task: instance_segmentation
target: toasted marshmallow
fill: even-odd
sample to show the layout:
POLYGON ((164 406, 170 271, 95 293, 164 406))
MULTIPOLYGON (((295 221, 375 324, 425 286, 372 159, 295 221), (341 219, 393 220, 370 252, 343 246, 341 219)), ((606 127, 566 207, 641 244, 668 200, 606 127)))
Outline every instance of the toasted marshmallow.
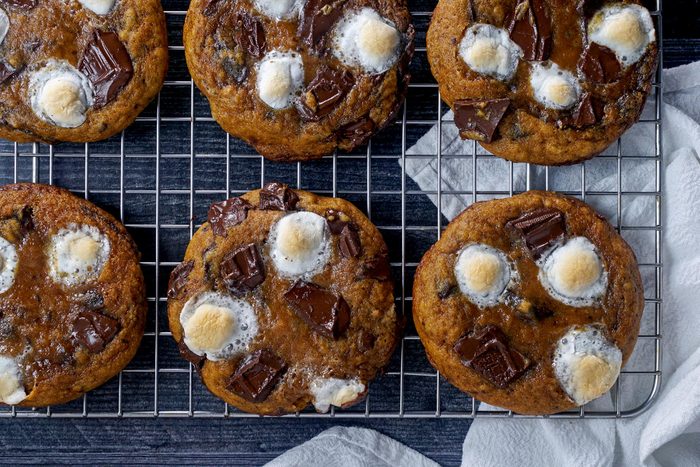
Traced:
POLYGON ((605 294, 607 286, 607 273, 604 269, 601 259, 595 246, 585 237, 574 237, 564 244, 552 250, 541 262, 539 277, 540 281, 551 296, 568 305, 577 307, 590 305, 605 294))
POLYGON ((559 340, 554 355, 553 364, 556 377, 562 388, 576 404, 583 405, 603 395, 612 387, 619 375, 622 362, 622 353, 617 347, 606 339, 597 328, 590 326, 580 328, 572 328, 559 340))
POLYGON ((253 308, 248 302, 215 292, 205 292, 191 298, 184 306, 180 315, 180 319, 184 332, 184 342, 192 352, 213 361, 221 360, 245 352, 251 342, 256 336, 258 332, 258 324, 257 317, 253 308))
POLYGON ((258 66, 257 71, 257 91, 261 100, 274 109, 283 109, 290 106, 295 95, 303 87, 304 73, 302 58, 294 53, 272 51, 265 56, 258 66))
POLYGON ((492 306, 496 304, 505 290, 511 279, 512 269, 505 255, 500 251, 490 246, 482 244, 471 244, 462 250, 457 259, 454 270, 461 292, 471 301, 479 306, 492 306))
POLYGON ((522 49, 510 39, 510 35, 506 30, 487 24, 476 24, 467 29, 459 47, 459 54, 466 64, 477 73, 495 78, 502 81, 510 81, 516 72, 519 60, 523 54, 522 49))
POLYGON ((21 373, 16 359, 5 356, 0 356, 0 402, 10 405, 16 405, 25 399, 27 395, 21 381, 21 373))
POLYGON ((366 386, 357 379, 347 380, 333 378, 320 378, 313 380, 310 384, 310 391, 314 398, 313 403, 315 408, 318 412, 325 413, 329 410, 331 405, 337 407, 342 407, 357 400, 365 391, 366 386))
POLYGON ((374 10, 370 8, 364 8, 358 11, 347 11, 344 16, 334 28, 332 48, 333 54, 342 62, 351 67, 359 67, 368 73, 382 73, 390 69, 398 61, 400 54, 401 34, 392 22, 382 17, 374 10))
POLYGON ((18 257, 15 246, 2 237, 0 237, 0 294, 4 293, 12 287, 17 269, 18 257))
POLYGON ((330 258, 331 246, 327 224, 324 218, 314 213, 308 212, 298 212, 287 215, 278 221, 271 229, 269 242, 270 246, 270 255, 278 271, 284 276, 297 277, 304 275, 311 275, 322 270, 330 258))
POLYGON ((86 76, 65 61, 52 59, 48 61, 44 67, 37 71, 31 76, 29 88, 29 99, 34 113, 43 120, 51 124, 65 128, 75 128, 81 126, 86 121, 86 114, 93 102, 93 91, 90 83, 86 76))
POLYGON ((596 13, 588 24, 588 32, 589 40, 609 48, 614 52, 621 63, 626 66, 636 63, 642 56, 650 43, 655 42, 656 38, 654 25, 648 10, 640 5, 618 3, 604 6, 596 13))
POLYGON ((291 17, 299 11, 300 7, 304 2, 304 0, 254 0, 254 6, 258 11, 271 18, 276 20, 287 19, 291 17))
POLYGON ((554 63, 545 64, 539 63, 535 63, 532 68, 530 80, 531 85, 536 100, 547 108, 562 110, 570 108, 579 101, 581 93, 581 88, 576 77, 571 73, 561 68, 554 63))
POLYGON ((94 226, 70 224, 67 228, 62 229, 52 236, 48 252, 50 275, 54 281, 70 287, 98 279, 109 257, 110 249, 109 239, 94 226))
POLYGON ((113 7, 116 0, 79 0, 82 5, 86 8, 90 10, 99 15, 105 15, 109 13, 113 7))
POLYGON ((8 16, 6 12, 0 7, 0 45, 2 45, 10 26, 10 21, 8 16))

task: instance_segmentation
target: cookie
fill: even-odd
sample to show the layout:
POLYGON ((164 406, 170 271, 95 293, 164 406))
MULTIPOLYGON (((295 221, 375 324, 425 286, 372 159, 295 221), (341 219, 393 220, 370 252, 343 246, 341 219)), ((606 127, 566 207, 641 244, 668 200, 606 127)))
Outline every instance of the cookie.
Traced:
POLYGON ((413 293, 413 313, 415 325, 432 365, 456 387, 482 401, 523 414, 550 414, 582 405, 606 393, 617 379, 621 368, 632 352, 639 330, 644 304, 643 286, 634 253, 609 223, 583 202, 553 193, 532 191, 510 198, 477 203, 469 207, 449 225, 441 238, 422 259, 416 274, 413 293))
POLYGON ((209 100, 213 117, 228 132, 252 145, 261 154, 269 159, 295 161, 319 158, 340 149, 348 151, 366 143, 371 136, 394 120, 405 98, 410 78, 409 63, 413 54, 414 30, 405 0, 351 0, 345 1, 323 0, 242 0, 234 2, 217 0, 192 0, 185 23, 184 44, 188 66, 195 83, 209 100))
POLYGON ((92 142, 106 139, 129 126, 160 90, 164 82, 168 61, 165 15, 158 0, 0 0, 0 137, 18 142, 92 142))
POLYGON ((496 155, 512 161, 549 165, 571 164, 591 158, 604 150, 638 120, 649 92, 657 63, 657 47, 654 23, 649 12, 635 0, 620 2, 597 0, 441 0, 435 9, 427 36, 428 58, 442 97, 454 111, 454 120, 462 138, 479 141, 484 148, 496 155))
POLYGON ((65 403, 101 385, 121 371, 135 355, 143 335, 147 308, 144 283, 136 247, 123 225, 93 204, 57 187, 33 184, 16 184, 0 188, 0 402, 4 404, 37 407, 65 403))
POLYGON ((376 227, 353 205, 341 199, 320 197, 276 182, 258 190, 211 206, 208 220, 194 236, 180 265, 173 271, 169 285, 168 313, 170 328, 183 356, 195 366, 208 390, 228 403, 246 412, 268 415, 277 415, 301 410, 312 403, 318 412, 327 412, 331 406, 346 407, 360 401, 367 391, 369 383, 387 364, 400 337, 404 319, 396 313, 386 245, 376 227))

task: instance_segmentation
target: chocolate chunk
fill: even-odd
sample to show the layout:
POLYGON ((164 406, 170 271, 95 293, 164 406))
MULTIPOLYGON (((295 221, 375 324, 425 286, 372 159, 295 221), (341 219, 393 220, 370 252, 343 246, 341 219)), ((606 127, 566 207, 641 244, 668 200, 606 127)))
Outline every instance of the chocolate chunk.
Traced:
POLYGON ((248 211, 254 208, 252 205, 242 198, 235 197, 222 202, 212 204, 208 212, 208 220, 214 234, 221 236, 226 236, 228 228, 241 224, 247 217, 248 211))
POLYGON ((267 399, 279 382, 287 369, 286 363, 280 358, 269 350, 259 350, 253 354, 242 363, 231 378, 228 389, 238 395, 251 402, 261 402, 267 399))
POLYGON ((93 290, 88 290, 88 291, 76 297, 76 301, 82 305, 89 310, 96 311, 104 308, 104 297, 99 291, 93 290))
POLYGON ((329 229, 333 235, 340 235, 346 225, 352 221, 346 214, 341 211, 337 211, 333 209, 326 210, 325 216, 329 229))
POLYGON ((525 60, 532 61, 539 61, 548 60, 551 54, 552 46, 552 28, 551 19, 544 0, 523 0, 516 6, 509 23, 510 38, 523 49, 525 60))
POLYGON ((470 367, 499 388, 504 388, 523 374, 530 365, 530 361, 518 351, 509 347, 506 337, 500 329, 495 326, 490 325, 471 335, 460 338, 453 348, 464 364, 470 367))
POLYGON ((183 341, 179 341, 178 344, 178 349, 182 357, 186 360, 193 364, 193 365, 197 371, 200 371, 203 366, 206 359, 205 355, 198 355, 191 351, 183 341))
POLYGON ((622 68, 614 52, 607 47, 591 42, 586 48, 579 62, 579 69, 590 80, 597 83, 610 83, 619 79, 622 68))
POLYGON ((94 107, 101 107, 112 101, 133 76, 133 65, 128 52, 116 33, 95 30, 92 35, 91 40, 87 45, 79 64, 79 70, 86 75, 93 85, 94 91, 94 107))
POLYGON ((526 246, 531 253, 534 259, 538 259, 544 251, 551 247, 554 243, 565 235, 566 231, 566 227, 564 215, 561 211, 551 208, 539 208, 524 214, 518 218, 510 221, 505 226, 517 230, 522 237, 526 246))
POLYGON ((18 218, 20 225, 20 232, 22 236, 25 236, 34 229, 33 208, 29 206, 24 206, 18 214, 18 218))
POLYGON ((11 66, 1 61, 0 62, 0 85, 14 76, 16 72, 11 66))
POLYGON ((360 274, 360 278, 365 279, 373 279, 381 282, 391 280, 391 266, 387 256, 385 255, 381 255, 367 260, 363 265, 360 274))
POLYGON ((535 322, 540 321, 554 315, 553 312, 548 309, 534 304, 526 300, 524 300, 519 303, 515 309, 517 316, 525 321, 531 322, 535 322))
POLYGON ((227 74, 232 78, 235 83, 240 85, 245 81, 248 76, 248 70, 247 66, 243 63, 239 63, 234 59, 229 57, 225 57, 222 62, 222 65, 227 74))
POLYGON ((297 194, 285 184, 277 182, 271 182, 264 186, 264 187, 260 192, 259 208, 263 210, 267 210, 290 211, 295 209, 299 200, 299 198, 297 194))
POLYGON ((187 261, 180 264, 172 271, 169 280, 167 296, 171 299, 177 298, 187 282, 189 275, 194 268, 194 261, 187 261))
POLYGON ((594 124, 598 121, 598 116, 593 104, 594 100, 589 93, 585 93, 582 97, 580 102, 576 109, 570 117, 562 118, 561 122, 563 126, 567 125, 579 128, 590 126, 594 124))
POLYGON ((259 20, 244 12, 239 12, 236 21, 236 29, 234 37, 238 45, 254 58, 260 59, 265 55, 266 43, 266 37, 263 25, 259 20))
POLYGON ((377 338, 374 334, 367 332, 363 332, 359 335, 358 342, 358 348, 361 352, 365 352, 371 350, 374 346, 377 338))
POLYGON ((14 7, 25 10, 30 10, 36 7, 38 3, 38 0, 0 0, 0 4, 1 3, 14 7))
POLYGON ((460 131, 460 136, 464 139, 470 139, 490 143, 501 120, 510 105, 510 99, 504 98, 505 99, 482 100, 459 100, 454 103, 454 115, 455 123, 460 131))
POLYGON ((372 119, 368 116, 353 123, 344 126, 339 129, 338 135, 341 140, 349 140, 353 146, 359 146, 365 144, 371 136, 376 128, 376 125, 372 119))
POLYGON ((299 24, 298 35, 309 48, 320 50, 323 44, 326 33, 330 31, 335 23, 342 16, 342 2, 335 0, 306 0, 299 24))
POLYGON ((253 290, 265 280, 265 272, 263 260, 255 244, 253 243, 241 247, 224 257, 220 266, 220 271, 223 282, 227 288, 233 295, 240 296, 245 294, 253 290))
POLYGON ((451 283, 445 283, 438 289, 438 296, 441 300, 445 300, 455 293, 458 289, 458 285, 451 283))
POLYGON ((336 340, 343 334, 350 324, 350 308, 344 298, 314 284, 297 281, 283 296, 298 316, 302 319, 315 331, 328 338, 336 340))
POLYGON ((114 337, 118 331, 119 325, 117 320, 94 311, 81 311, 73 324, 73 335, 79 343, 85 346, 90 352, 95 353, 102 351, 106 346, 114 337))
POLYGON ((347 224, 341 232, 338 245, 342 256, 346 258, 354 258, 359 257, 362 253, 362 246, 360 237, 357 228, 354 224, 347 224))
POLYGON ((298 101, 298 109, 302 118, 309 121, 317 121, 328 115, 333 111, 354 85, 355 81, 352 75, 347 71, 339 71, 326 67, 322 67, 318 71, 315 77, 307 87, 305 92, 298 101))

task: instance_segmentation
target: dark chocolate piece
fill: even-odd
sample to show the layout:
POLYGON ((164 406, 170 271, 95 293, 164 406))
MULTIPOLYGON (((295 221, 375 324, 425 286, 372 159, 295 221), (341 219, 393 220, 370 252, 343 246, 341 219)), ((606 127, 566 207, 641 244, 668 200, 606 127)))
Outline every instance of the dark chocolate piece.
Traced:
POLYGON ((76 301, 82 305, 89 310, 96 311, 104 308, 104 296, 99 292, 95 290, 89 290, 82 294, 81 294, 76 297, 76 301))
POLYGON ((540 321, 554 315, 554 313, 550 310, 537 305, 525 300, 520 302, 515 309, 517 316, 525 321, 531 322, 535 322, 540 321))
POLYGON ((499 388, 504 388, 523 374, 530 365, 530 361, 519 352, 509 346, 506 337, 498 327, 490 325, 469 336, 464 336, 456 342, 454 349, 464 364, 473 369, 499 388))
POLYGON ((133 77, 133 66, 128 51, 116 33, 95 30, 79 62, 79 70, 86 75, 93 85, 94 91, 94 107, 101 107, 111 102, 133 77))
POLYGON ((266 38, 263 25, 259 20, 244 12, 239 12, 236 21, 236 29, 234 37, 238 45, 254 58, 260 59, 265 55, 266 45, 266 38))
POLYGON ((257 403, 266 400, 277 385, 286 371, 287 367, 286 363, 280 358, 269 350, 264 349, 258 351, 253 354, 242 363, 231 378, 228 389, 248 401, 257 403))
POLYGON ((203 366, 206 359, 205 355, 198 355, 191 351, 183 341, 179 341, 178 344, 178 348, 181 356, 186 360, 193 364, 193 365, 197 371, 200 371, 203 366))
POLYGON ((237 63, 233 58, 227 57, 222 60, 222 65, 227 74, 232 78, 234 82, 240 85, 245 81, 248 76, 248 70, 247 66, 243 63, 237 63))
POLYGON ((336 0, 307 0, 304 6, 300 21, 298 32, 299 36, 302 40, 309 48, 320 50, 322 47, 326 33, 330 31, 335 23, 341 16, 343 12, 343 3, 336 0))
POLYGON ((256 245, 252 243, 241 247, 224 257, 220 266, 220 271, 223 282, 227 288, 233 295, 240 296, 245 294, 253 290, 265 280, 265 274, 264 263, 256 245))
POLYGON ((594 107, 594 98, 588 93, 584 93, 578 106, 571 116, 563 119, 561 121, 563 125, 569 125, 577 128, 581 128, 593 125, 598 121, 598 116, 594 107))
POLYGON ((300 318, 304 320, 313 330, 328 338, 336 340, 343 334, 350 324, 350 310, 349 306, 342 296, 337 295, 315 284, 298 281, 283 295, 290 306, 300 318))
POLYGON ((329 229, 333 235, 340 235, 343 230, 352 220, 346 214, 341 211, 337 211, 333 209, 326 210, 325 216, 329 229))
POLYGON ((341 232, 338 244, 342 256, 346 258, 354 258, 359 257, 362 253, 362 246, 360 237, 357 228, 354 224, 347 224, 341 232))
POLYGON ((347 71, 338 71, 327 67, 323 67, 318 70, 317 74, 307 87, 305 92, 299 100, 298 109, 303 119, 310 121, 317 121, 330 114, 352 88, 355 83, 353 76, 347 71))
POLYGON ((24 206, 21 210, 18 215, 18 219, 20 224, 20 232, 22 236, 25 236, 34 229, 33 208, 29 206, 24 206))
POLYGON ((118 331, 119 325, 117 320, 94 311, 85 310, 80 312, 73 324, 73 335, 77 341, 88 349, 92 353, 97 353, 103 350, 106 346, 114 337, 118 331))
POLYGON ((359 146, 365 144, 371 136, 376 128, 376 125, 372 119, 368 116, 353 123, 344 126, 339 129, 338 135, 341 140, 349 140, 353 146, 359 146))
POLYGON ((221 236, 226 236, 228 228, 241 224, 247 217, 249 210, 253 209, 252 205, 242 198, 235 197, 222 202, 212 204, 208 212, 208 220, 214 234, 221 236))
POLYGON ((38 0, 0 0, 0 4, 1 3, 14 7, 24 10, 30 10, 36 7, 38 3, 38 0))
POLYGON ((169 280, 167 296, 172 299, 177 298, 187 282, 189 275, 194 268, 194 261, 187 261, 180 264, 172 271, 169 280))
POLYGON ((490 143, 501 120, 510 105, 510 99, 504 98, 503 99, 481 100, 459 100, 454 103, 454 117, 455 123, 460 131, 460 136, 464 139, 470 139, 490 143))
POLYGON ((455 284, 449 283, 445 283, 439 288, 438 293, 438 297, 443 300, 447 299, 448 298, 452 295, 458 290, 458 286, 455 284))
POLYGON ((264 187, 260 192, 259 208, 263 210, 267 210, 290 211, 296 209, 297 204, 299 201, 299 197, 288 185, 277 182, 271 182, 264 186, 264 187))
POLYGON ((525 60, 532 61, 539 61, 548 60, 551 54, 552 46, 552 28, 551 19, 544 0, 523 0, 516 6, 509 24, 510 38, 523 49, 525 60))
POLYGON ((591 42, 586 48, 579 63, 579 69, 590 80, 597 83, 610 83, 619 79, 622 68, 614 52, 607 47, 591 42))
POLYGON ((373 279, 381 282, 391 280, 392 275, 391 272, 391 266, 387 256, 385 255, 381 255, 367 260, 363 265, 360 274, 360 278, 365 279, 373 279))
POLYGON ((15 71, 12 67, 5 63, 1 61, 0 62, 0 84, 1 84, 13 77, 15 75, 15 71))
POLYGON ((551 208, 540 208, 524 214, 518 218, 508 222, 507 226, 518 231, 535 260, 539 258, 542 254, 545 251, 566 234, 566 228, 564 215, 561 211, 551 208))

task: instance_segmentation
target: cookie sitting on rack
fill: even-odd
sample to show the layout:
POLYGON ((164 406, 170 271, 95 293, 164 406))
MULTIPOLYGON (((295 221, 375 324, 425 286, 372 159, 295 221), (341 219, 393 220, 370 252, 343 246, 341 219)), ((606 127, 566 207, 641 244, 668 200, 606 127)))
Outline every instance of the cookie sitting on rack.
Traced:
POLYGON ((56 187, 32 184, 20 184, 0 187, 0 404, 38 407, 68 402, 101 385, 117 374, 135 355, 143 335, 147 309, 144 281, 139 264, 139 254, 133 241, 125 229, 116 219, 87 201, 56 187))
POLYGON ((605 1, 535 0, 441 0, 435 9, 427 37, 428 56, 432 71, 439 84, 441 95, 454 111, 454 120, 463 138, 476 140, 494 154, 512 161, 551 165, 571 164, 590 158, 603 151, 638 120, 650 90, 657 61, 656 34, 651 14, 635 0, 623 2, 605 1))
POLYGON ((91 142, 106 139, 127 127, 158 93, 164 82, 168 59, 165 18, 160 2, 156 0, 0 0, 0 137, 18 142, 91 142))
POLYGON ((611 388, 633 350, 639 330, 644 298, 640 274, 633 251, 607 221, 581 201, 547 192, 530 192, 510 198, 477 203, 468 208, 448 226, 443 236, 423 258, 417 270, 413 293, 413 312, 415 325, 431 362, 452 384, 482 401, 523 414, 548 414, 574 408, 601 396, 611 388))
POLYGON ((389 0, 378 2, 367 0, 334 1, 330 0, 250 0, 233 2, 216 0, 193 0, 188 11, 184 34, 184 43, 188 67, 196 84, 209 100, 213 117, 228 132, 246 141, 265 157, 276 160, 308 160, 331 154, 338 148, 347 151, 366 143, 373 134, 393 121, 404 101, 410 77, 408 67, 413 54, 413 28, 405 0, 389 0))
POLYGON ((214 205, 210 208, 208 220, 193 237, 182 264, 173 271, 169 286, 168 312, 170 328, 183 356, 195 365, 208 389, 227 402, 247 412, 270 415, 300 411, 312 402, 318 412, 327 412, 331 406, 346 407, 362 399, 367 391, 370 380, 387 365, 400 336, 403 322, 395 310, 392 281, 386 246, 379 232, 359 210, 347 201, 335 198, 324 198, 277 183, 270 183, 262 189, 214 205))

